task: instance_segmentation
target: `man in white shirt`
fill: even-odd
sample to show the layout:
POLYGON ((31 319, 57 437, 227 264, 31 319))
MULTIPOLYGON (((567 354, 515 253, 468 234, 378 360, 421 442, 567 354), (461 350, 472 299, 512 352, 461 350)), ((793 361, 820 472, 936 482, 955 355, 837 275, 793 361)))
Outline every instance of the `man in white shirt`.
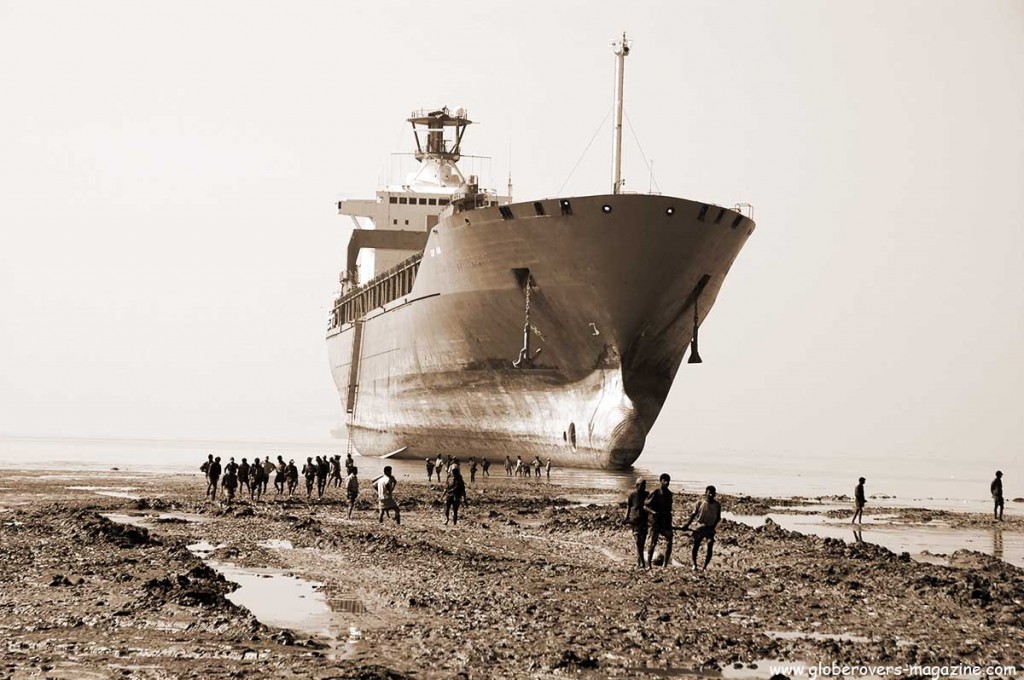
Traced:
POLYGON ((393 497, 393 490, 398 482, 392 474, 392 466, 385 466, 383 470, 383 475, 374 481, 378 496, 379 523, 383 523, 384 515, 393 510, 396 523, 400 525, 400 509, 393 497))

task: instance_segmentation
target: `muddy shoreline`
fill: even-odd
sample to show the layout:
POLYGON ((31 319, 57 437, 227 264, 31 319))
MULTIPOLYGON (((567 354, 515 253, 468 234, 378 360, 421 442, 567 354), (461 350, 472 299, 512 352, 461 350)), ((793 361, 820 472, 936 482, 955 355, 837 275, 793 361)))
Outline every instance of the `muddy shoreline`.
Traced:
MULTIPOLYGON (((372 678, 697 677, 768 678, 770 662, 919 664, 994 663, 1024 666, 1024 571, 982 553, 958 551, 944 564, 924 564, 875 545, 801 535, 769 523, 753 527, 726 520, 720 529, 715 559, 708 573, 696 574, 682 566, 644 571, 632 567, 631 536, 621 525, 620 496, 597 488, 572 490, 538 483, 477 480, 458 528, 443 526, 436 485, 402 479, 397 495, 403 507, 403 525, 378 524, 366 488, 350 521, 335 490, 322 502, 288 500, 226 505, 200 499, 205 486, 200 475, 182 477, 39 474, 8 476, 0 487, 0 677, 100 678, 231 677, 372 678), (270 626, 230 599, 242 593, 207 562, 248 570, 260 579, 290 578, 303 607, 324 606, 318 626, 270 626)), ((908 524, 940 520, 964 528, 987 526, 991 519, 972 515, 868 506, 908 524)), ((774 499, 724 497, 725 510, 754 516, 798 503, 774 499)), ((674 556, 688 563, 690 542, 680 534, 674 556)), ((1008 516, 1004 532, 1024 533, 1024 520, 1008 516)), ((677 496, 677 516, 694 499, 677 496)))

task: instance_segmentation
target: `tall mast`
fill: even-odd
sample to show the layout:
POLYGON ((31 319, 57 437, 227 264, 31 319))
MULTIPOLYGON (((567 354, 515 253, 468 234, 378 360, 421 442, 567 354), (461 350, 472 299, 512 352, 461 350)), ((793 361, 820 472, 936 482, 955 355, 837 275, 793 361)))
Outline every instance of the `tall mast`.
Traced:
POLYGON ((630 44, 624 31, 621 40, 613 43, 613 52, 616 56, 615 107, 613 159, 613 185, 612 190, 613 194, 621 193, 622 178, 621 173, 621 157, 622 135, 623 109, 624 61, 630 50, 630 44))

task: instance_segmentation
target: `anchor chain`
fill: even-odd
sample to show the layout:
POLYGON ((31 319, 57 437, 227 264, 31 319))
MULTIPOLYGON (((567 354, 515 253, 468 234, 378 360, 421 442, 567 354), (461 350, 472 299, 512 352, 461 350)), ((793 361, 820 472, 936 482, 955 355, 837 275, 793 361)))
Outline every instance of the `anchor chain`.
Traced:
POLYGON ((519 353, 518 359, 512 362, 515 368, 525 368, 531 365, 536 357, 543 349, 539 348, 531 354, 529 342, 531 330, 543 339, 543 335, 535 327, 531 325, 530 319, 531 297, 531 290, 532 276, 528 275, 525 284, 525 318, 523 332, 523 346, 519 353))

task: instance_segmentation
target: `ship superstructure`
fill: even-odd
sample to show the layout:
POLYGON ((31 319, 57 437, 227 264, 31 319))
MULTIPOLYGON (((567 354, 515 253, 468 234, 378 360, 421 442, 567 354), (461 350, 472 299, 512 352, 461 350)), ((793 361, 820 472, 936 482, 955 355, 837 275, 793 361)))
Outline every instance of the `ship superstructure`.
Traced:
MULTIPOLYGON (((387 186, 371 201, 340 201, 340 214, 371 220, 374 229, 354 229, 327 333, 330 365, 346 414, 349 443, 362 455, 422 458, 440 453, 503 460, 506 455, 552 459, 555 465, 586 467, 625 467, 639 456, 691 341, 691 362, 697 362, 696 330, 712 306, 727 271, 755 225, 743 211, 669 196, 622 193, 617 160, 621 141, 621 105, 616 116, 616 149, 612 193, 518 202, 479 187, 475 176, 464 176, 458 166, 469 118, 463 109, 418 111, 408 118, 415 132, 418 170, 399 185, 387 186), (357 266, 360 251, 374 249, 374 268, 361 278, 357 266)), ((617 43, 617 100, 622 101, 622 66, 629 42, 617 43)))

